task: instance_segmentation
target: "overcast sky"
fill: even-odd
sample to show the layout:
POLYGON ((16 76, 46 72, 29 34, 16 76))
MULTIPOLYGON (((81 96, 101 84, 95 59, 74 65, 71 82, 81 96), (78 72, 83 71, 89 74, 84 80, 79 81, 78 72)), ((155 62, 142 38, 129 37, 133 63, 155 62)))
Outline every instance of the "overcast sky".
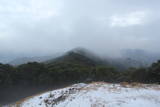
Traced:
POLYGON ((105 54, 114 55, 118 54, 121 50, 128 49, 142 49, 153 52, 159 52, 160 34, 160 0, 0 0, 0 57, 6 57, 14 55, 24 54, 29 55, 45 55, 58 52, 66 51, 73 48, 78 47, 82 47, 105 54))

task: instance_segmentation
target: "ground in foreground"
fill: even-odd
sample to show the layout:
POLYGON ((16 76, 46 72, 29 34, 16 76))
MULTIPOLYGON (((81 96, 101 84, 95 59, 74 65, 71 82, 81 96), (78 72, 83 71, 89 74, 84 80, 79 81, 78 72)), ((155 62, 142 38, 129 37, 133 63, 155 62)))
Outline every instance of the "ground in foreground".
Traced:
POLYGON ((42 95, 37 95, 19 102, 18 101, 16 105, 13 106, 28 107, 160 107, 160 85, 141 84, 135 83, 130 84, 126 83, 117 84, 113 84, 101 82, 96 82, 88 84, 81 83, 77 84, 61 89, 55 90, 41 94, 42 95))

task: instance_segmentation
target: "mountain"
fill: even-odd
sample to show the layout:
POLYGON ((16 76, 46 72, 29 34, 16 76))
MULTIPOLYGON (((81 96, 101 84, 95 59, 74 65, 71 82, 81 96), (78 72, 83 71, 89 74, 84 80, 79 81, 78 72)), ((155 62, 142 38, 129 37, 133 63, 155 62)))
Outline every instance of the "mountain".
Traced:
POLYGON ((144 66, 150 66, 151 64, 159 59, 160 59, 160 55, 158 53, 154 53, 139 49, 126 49, 128 50, 123 50, 122 53, 122 57, 125 59, 130 59, 135 61, 139 63, 144 66))
POLYGON ((156 62, 159 58, 160 60, 160 55, 156 53, 147 52, 147 51, 139 49, 126 49, 128 50, 123 50, 121 53, 121 57, 117 58, 105 58, 105 60, 106 60, 113 66, 114 66, 120 70, 124 70, 129 68, 132 67, 137 68, 144 67, 148 67, 154 62, 156 62))
POLYGON ((135 60, 131 58, 111 58, 113 59, 108 59, 108 60, 110 64, 111 65, 115 67, 119 70, 121 71, 122 69, 122 71, 127 69, 130 68, 134 67, 135 68, 144 67, 148 66, 140 61, 136 60, 135 60))
POLYGON ((117 84, 111 84, 103 82, 96 82, 88 84, 83 83, 75 84, 68 87, 51 91, 45 92, 45 93, 30 97, 18 102, 13 106, 18 107, 65 107, 159 107, 160 105, 160 93, 159 88, 160 90, 160 85, 156 85, 138 84, 129 84, 125 83, 117 84))
POLYGON ((31 57, 25 57, 17 58, 7 63, 15 66, 18 65, 25 64, 29 62, 43 62, 47 61, 51 59, 54 59, 62 55, 61 54, 62 53, 56 54, 55 54, 47 56, 31 57))
POLYGON ((82 48, 76 48, 72 50, 57 58, 50 60, 49 60, 45 62, 49 64, 60 63, 72 63, 77 64, 90 65, 94 66, 94 65, 106 63, 107 62, 103 62, 103 60, 95 54, 92 52, 86 49, 82 48))
MULTIPOLYGON (((148 63, 144 63, 147 61, 141 60, 142 59, 138 58, 139 52, 138 50, 136 55, 136 52, 133 51, 129 52, 131 51, 126 51, 124 55, 123 53, 123 57, 117 58, 101 57, 91 51, 88 50, 84 48, 75 48, 61 56, 57 58, 46 61, 46 63, 50 64, 61 63, 63 62, 67 63, 82 64, 86 65, 84 64, 93 65, 91 66, 96 65, 112 66, 116 68, 117 68, 118 71, 122 71, 127 69, 131 67, 139 68, 140 67, 145 67, 149 65, 148 63), (136 57, 137 55, 137 59, 136 57)), ((144 55, 140 50, 141 54, 141 58, 144 55)))
POLYGON ((39 62, 50 63, 50 64, 54 62, 74 62, 74 64, 76 60, 78 61, 82 61, 84 64, 86 61, 90 61, 86 63, 93 62, 92 63, 92 65, 96 64, 107 65, 113 66, 121 70, 124 70, 130 67, 144 67, 148 66, 155 61, 160 58, 158 54, 152 54, 143 50, 135 49, 136 50, 131 49, 123 50, 122 53, 122 57, 118 58, 112 58, 99 56, 91 51, 87 49, 79 47, 74 49, 73 49, 69 51, 64 54, 65 53, 56 54, 47 56, 35 57, 25 57, 17 58, 9 62, 9 64, 13 65, 17 65, 24 64, 30 62, 39 62))

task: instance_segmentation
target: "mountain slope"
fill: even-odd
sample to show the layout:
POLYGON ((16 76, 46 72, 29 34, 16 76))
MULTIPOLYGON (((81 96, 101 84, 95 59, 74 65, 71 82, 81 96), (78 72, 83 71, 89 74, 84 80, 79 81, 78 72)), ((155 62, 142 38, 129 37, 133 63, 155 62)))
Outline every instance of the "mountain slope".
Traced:
POLYGON ((53 60, 51 60, 47 63, 49 64, 58 63, 68 63, 81 64, 86 65, 84 64, 90 65, 94 65, 94 61, 91 59, 89 59, 89 58, 77 53, 71 52, 70 52, 65 55, 60 57, 53 60))
POLYGON ((90 66, 94 66, 99 64, 103 65, 102 64, 108 65, 107 64, 106 62, 103 62, 103 60, 93 53, 85 49, 81 48, 78 48, 74 49, 68 52, 62 56, 59 57, 51 60, 46 61, 47 64, 49 65, 66 64, 79 65, 90 66))

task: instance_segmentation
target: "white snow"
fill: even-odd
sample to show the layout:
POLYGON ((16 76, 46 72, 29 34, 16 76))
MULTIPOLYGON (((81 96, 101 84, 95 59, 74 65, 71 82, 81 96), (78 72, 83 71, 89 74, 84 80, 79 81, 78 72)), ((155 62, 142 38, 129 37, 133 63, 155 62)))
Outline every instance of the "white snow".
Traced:
POLYGON ((66 88, 56 90, 52 91, 36 96, 33 97, 22 102, 17 106, 24 107, 160 107, 160 86, 158 85, 153 85, 141 84, 133 86, 131 85, 110 84, 108 83, 96 82, 94 82, 96 83, 86 84, 82 83, 73 85, 66 88))

